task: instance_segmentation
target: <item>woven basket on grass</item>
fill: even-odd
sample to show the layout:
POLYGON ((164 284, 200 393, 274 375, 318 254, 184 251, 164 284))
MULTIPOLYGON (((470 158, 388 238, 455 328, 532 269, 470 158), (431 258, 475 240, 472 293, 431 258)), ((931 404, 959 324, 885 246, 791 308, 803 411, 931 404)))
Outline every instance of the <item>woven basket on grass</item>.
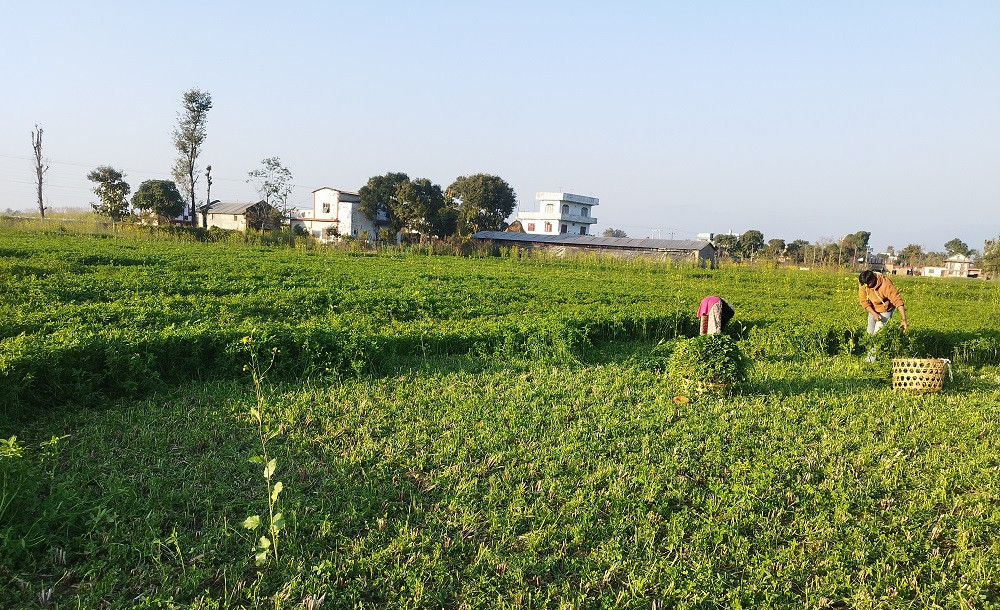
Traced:
POLYGON ((940 359, 929 359, 907 358, 907 359, 892 359, 892 386, 894 390, 902 390, 912 392, 938 392, 943 388, 944 378, 947 367, 947 361, 940 359))

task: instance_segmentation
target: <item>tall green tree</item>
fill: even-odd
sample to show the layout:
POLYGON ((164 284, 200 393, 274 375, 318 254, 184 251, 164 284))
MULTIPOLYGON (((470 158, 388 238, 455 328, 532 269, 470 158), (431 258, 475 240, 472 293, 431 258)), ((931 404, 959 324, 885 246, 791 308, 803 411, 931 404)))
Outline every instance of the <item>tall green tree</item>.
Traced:
POLYGON ((410 232, 415 232, 423 236, 432 234, 442 236, 450 228, 441 226, 440 217, 445 204, 444 194, 440 186, 425 178, 411 180, 401 185, 396 205, 395 215, 402 220, 403 229, 410 232))
MULTIPOLYGON (((841 238, 838 244, 840 250, 838 254, 838 264, 842 264, 845 258, 849 258, 852 252, 856 253, 859 247, 856 236, 855 234, 847 234, 841 238)), ((857 257, 856 256, 850 260, 856 263, 857 257)))
POLYGON ((843 261, 843 249, 839 242, 825 244, 822 248, 822 260, 828 265, 841 265, 843 261))
POLYGON ((982 269, 992 277, 1000 276, 1000 236, 997 239, 985 239, 982 253, 978 259, 979 264, 982 269))
POLYGON ((212 108, 211 94, 193 88, 182 94, 182 110, 177 114, 178 122, 172 134, 174 146, 179 153, 171 172, 176 182, 188 197, 189 215, 197 224, 195 193, 198 169, 196 163, 202 151, 202 146, 207 136, 206 128, 208 111, 212 108))
POLYGON ((944 244, 948 256, 959 254, 966 256, 969 256, 970 250, 967 244, 958 238, 957 237, 950 240, 944 244))
POLYGON ((623 230, 614 228, 605 229, 602 235, 603 237, 626 238, 628 237, 627 233, 623 230))
POLYGON ((287 201, 293 187, 291 182, 292 175, 289 169, 281 164, 280 157, 270 157, 262 160, 260 168, 248 172, 248 183, 252 183, 263 200, 281 211, 282 216, 287 217, 288 206, 287 201))
POLYGON ((921 246, 916 244, 909 244, 900 250, 897 256, 897 259, 900 265, 907 266, 915 266, 921 264, 925 255, 921 246))
POLYGON ((387 229, 393 234, 397 233, 403 229, 405 222, 397 216, 397 212, 400 208, 401 188, 410 182, 407 174, 400 172, 391 172, 384 175, 371 177, 366 184, 359 189, 360 209, 363 214, 378 227, 387 229))
POLYGON ((132 205, 135 209, 164 218, 173 218, 181 214, 185 208, 185 202, 175 183, 169 180, 147 180, 142 182, 132 197, 132 205))
POLYGON ((857 262, 863 256, 865 260, 863 261, 867 263, 867 256, 871 233, 868 231, 861 230, 852 234, 854 246, 854 261, 857 262))
POLYGON ((465 235, 481 231, 496 231, 505 229, 505 219, 511 215, 517 203, 516 194, 510 185, 498 176, 480 173, 469 176, 460 176, 447 189, 445 193, 446 199, 452 201, 457 209, 457 231, 461 234, 465 235))
POLYGON ((721 233, 715 235, 713 243, 719 250, 719 257, 728 256, 734 253, 738 253, 738 237, 735 235, 727 233, 721 233))
POLYGON ((774 238, 767 241, 766 254, 770 257, 777 258, 783 255, 786 249, 786 244, 784 240, 779 238, 774 238))
POLYGON ((87 175, 87 179, 95 183, 93 190, 99 201, 90 205, 97 214, 111 219, 113 229, 116 222, 129 215, 129 207, 128 196, 131 190, 130 186, 124 179, 126 174, 110 166, 104 165, 98 167, 87 175))
POLYGON ((944 266, 947 255, 945 252, 935 251, 931 251, 924 254, 922 264, 926 266, 944 266))
POLYGON ((792 258, 795 262, 799 263, 804 262, 806 250, 809 245, 808 241, 800 239, 797 239, 785 245, 786 255, 792 258))
POLYGON ((758 230, 751 229, 740 235, 737 242, 738 248, 741 254, 744 258, 751 258, 764 247, 765 242, 763 233, 758 230))

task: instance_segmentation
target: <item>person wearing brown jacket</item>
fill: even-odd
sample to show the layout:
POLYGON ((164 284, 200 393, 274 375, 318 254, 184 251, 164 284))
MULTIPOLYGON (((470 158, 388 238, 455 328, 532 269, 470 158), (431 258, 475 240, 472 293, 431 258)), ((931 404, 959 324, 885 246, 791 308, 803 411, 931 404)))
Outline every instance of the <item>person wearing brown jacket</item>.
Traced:
POLYGON ((867 334, 875 334, 890 319, 894 311, 898 308, 900 315, 900 326, 905 332, 907 328, 907 321, 903 299, 899 292, 888 277, 881 273, 868 270, 859 273, 859 303, 868 313, 867 334))

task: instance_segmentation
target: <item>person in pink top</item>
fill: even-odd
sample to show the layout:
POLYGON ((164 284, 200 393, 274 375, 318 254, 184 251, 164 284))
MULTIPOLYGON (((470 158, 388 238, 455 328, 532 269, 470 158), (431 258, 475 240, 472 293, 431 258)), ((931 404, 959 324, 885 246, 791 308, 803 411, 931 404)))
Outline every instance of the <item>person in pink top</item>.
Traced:
POLYGON ((700 318, 700 334, 713 334, 721 332, 726 324, 734 315, 734 310, 725 300, 717 296, 707 296, 701 301, 696 315, 700 318))

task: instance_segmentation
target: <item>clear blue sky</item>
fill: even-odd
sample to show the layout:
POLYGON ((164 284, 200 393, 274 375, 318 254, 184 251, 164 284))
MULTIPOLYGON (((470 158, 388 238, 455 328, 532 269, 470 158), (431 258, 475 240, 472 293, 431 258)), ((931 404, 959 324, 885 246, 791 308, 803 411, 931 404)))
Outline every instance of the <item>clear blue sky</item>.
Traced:
POLYGON ((245 176, 266 157, 279 156, 294 174, 293 204, 310 205, 312 189, 326 186, 357 191, 370 176, 398 170, 448 186, 457 176, 480 172, 499 174, 516 190, 522 209, 533 210, 535 191, 563 190, 600 198, 597 231, 614 226, 640 238, 662 228, 661 237, 692 238, 696 232, 759 229, 768 238, 819 240, 868 229, 876 248, 917 243, 933 251, 955 236, 977 248, 1000 231, 1000 3, 995 0, 939 1, 573 2, 375 2, 20 2, 5 6, 0 28, 2 107, 0 114, 0 208, 34 209, 31 131, 36 122, 44 128, 44 152, 50 163, 45 196, 52 207, 85 206, 94 199, 84 175, 101 163, 124 169, 134 190, 143 179, 168 177, 175 154, 170 138, 183 91, 195 87, 211 92, 214 102, 201 164, 214 166, 213 198, 250 201, 255 195, 245 176))

